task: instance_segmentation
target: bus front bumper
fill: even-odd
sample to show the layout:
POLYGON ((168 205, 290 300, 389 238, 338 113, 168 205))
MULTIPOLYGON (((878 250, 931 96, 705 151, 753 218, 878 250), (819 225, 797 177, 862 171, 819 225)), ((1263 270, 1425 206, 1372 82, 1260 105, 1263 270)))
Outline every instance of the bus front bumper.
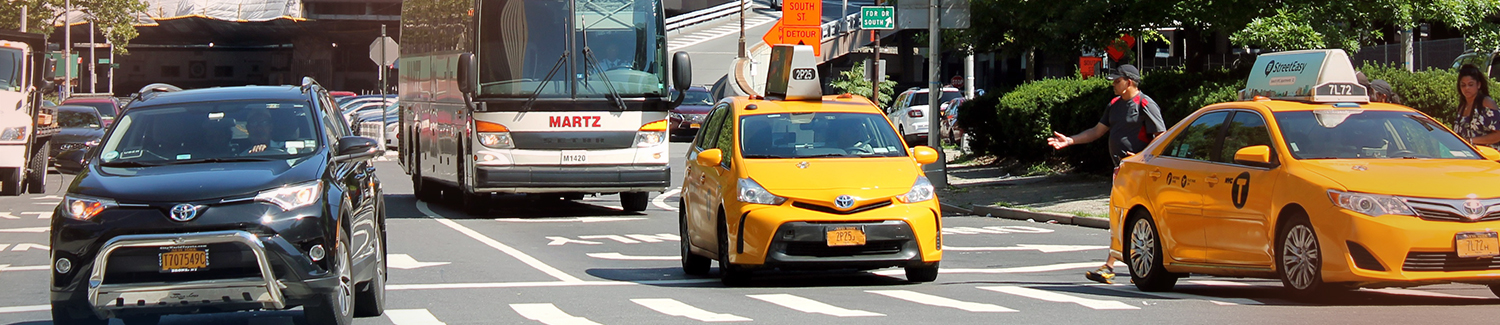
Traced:
POLYGON ((477 191, 513 193, 583 192, 605 193, 628 192, 663 191, 669 186, 671 172, 669 165, 591 165, 569 166, 476 166, 474 185, 477 191))

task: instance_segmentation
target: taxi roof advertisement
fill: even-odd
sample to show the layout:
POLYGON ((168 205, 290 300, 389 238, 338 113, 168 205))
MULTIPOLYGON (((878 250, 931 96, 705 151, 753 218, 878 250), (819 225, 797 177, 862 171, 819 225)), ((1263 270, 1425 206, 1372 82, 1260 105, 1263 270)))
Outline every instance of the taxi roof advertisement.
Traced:
POLYGON ((1264 54, 1259 56, 1247 81, 1244 95, 1247 99, 1256 96, 1263 96, 1268 98, 1317 102, 1367 102, 1368 98, 1365 87, 1358 84, 1352 64, 1344 50, 1314 50, 1292 51, 1264 54))

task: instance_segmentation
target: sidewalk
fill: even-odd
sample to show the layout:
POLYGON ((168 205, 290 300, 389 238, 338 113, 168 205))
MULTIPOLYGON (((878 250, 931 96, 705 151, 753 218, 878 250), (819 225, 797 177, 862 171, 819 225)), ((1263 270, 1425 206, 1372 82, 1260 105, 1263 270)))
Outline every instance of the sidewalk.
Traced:
MULTIPOLYGON (((948 168, 949 187, 938 190, 939 199, 946 210, 1012 219, 1062 223, 1099 228, 1108 228, 1108 205, 1110 182, 1109 178, 1093 175, 1022 176, 1014 176, 997 167, 974 164, 950 164, 948 168)), ((961 155, 955 150, 947 149, 945 153, 950 160, 961 155)))

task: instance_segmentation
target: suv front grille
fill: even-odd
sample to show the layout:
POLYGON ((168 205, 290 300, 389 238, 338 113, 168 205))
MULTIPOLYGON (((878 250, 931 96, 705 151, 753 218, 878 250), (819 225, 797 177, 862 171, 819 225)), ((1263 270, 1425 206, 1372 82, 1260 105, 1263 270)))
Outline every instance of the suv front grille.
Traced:
POLYGON ((1482 258, 1459 258, 1455 252, 1409 252, 1403 264, 1402 271, 1465 271, 1488 270, 1500 270, 1500 257, 1482 258))

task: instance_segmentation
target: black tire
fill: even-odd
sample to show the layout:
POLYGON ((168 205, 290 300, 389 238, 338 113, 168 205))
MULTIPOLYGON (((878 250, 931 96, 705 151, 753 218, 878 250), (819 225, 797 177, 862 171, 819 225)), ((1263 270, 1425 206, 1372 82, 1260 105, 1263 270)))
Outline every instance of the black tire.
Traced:
POLYGON ((436 203, 441 201, 440 191, 431 184, 423 179, 421 171, 422 169, 420 162, 419 153, 413 151, 411 159, 413 165, 411 175, 413 187, 413 191, 417 199, 423 201, 430 203, 436 203))
POLYGON ((27 193, 36 194, 45 193, 46 189, 45 183, 49 164, 49 142, 44 142, 39 145, 30 161, 26 178, 27 193))
POLYGON ((1498 297, 1500 297, 1500 284, 1489 284, 1488 286, 1492 293, 1498 297))
POLYGON ((376 251, 373 255, 377 260, 373 263, 374 275, 371 279, 360 285, 361 289, 357 293, 354 300, 355 304, 354 317, 372 317, 382 315, 385 307, 385 286, 387 270, 387 264, 385 256, 384 226, 377 222, 379 229, 374 236, 379 242, 372 246, 376 251))
POLYGON ((637 212, 646 210, 649 204, 650 197, 649 196, 649 192, 625 192, 620 194, 622 207, 625 211, 632 212, 637 212))
POLYGON ((909 266, 905 267, 905 274, 909 282, 930 282, 935 281, 939 273, 939 262, 935 262, 919 266, 909 266))
POLYGON ((93 313, 91 308, 85 303, 76 303, 53 301, 51 305, 52 323, 58 325, 108 325, 108 319, 97 318, 93 313))
POLYGON ((1123 254, 1130 270, 1132 281, 1139 290, 1150 292, 1168 291, 1174 287, 1179 277, 1175 274, 1169 273, 1163 266, 1163 251, 1158 231, 1149 213, 1143 212, 1138 216, 1130 219, 1129 225, 1126 229, 1127 236, 1123 254))
POLYGON ((586 193, 564 193, 561 198, 564 200, 575 201, 579 201, 584 199, 586 193))
POLYGON ((486 192, 482 193, 475 193, 464 190, 458 190, 460 197, 460 204, 466 214, 472 217, 481 217, 489 214, 489 204, 490 193, 486 192))
POLYGON ((750 280, 750 272, 738 266, 732 264, 729 260, 729 255, 730 247, 727 236, 728 227, 721 212, 718 226, 718 233, 717 237, 718 245, 718 263, 722 283, 726 286, 732 287, 746 285, 750 280))
POLYGON ((679 199, 679 227, 681 262, 684 273, 688 275, 699 276, 706 275, 709 271, 711 264, 711 259, 701 256, 692 253, 690 249, 691 242, 686 217, 684 200, 679 199))
POLYGON ((11 196, 16 196, 22 193, 24 170, 18 169, 0 174, 0 195, 11 196))
POLYGON ((353 281, 349 248, 349 240, 347 234, 341 233, 342 237, 338 241, 338 246, 335 250, 334 273, 339 279, 339 286, 332 292, 324 294, 315 303, 304 306, 304 315, 308 324, 333 325, 347 325, 352 324, 355 300, 354 296, 355 286, 353 281))
POLYGON ((1317 241, 1317 236, 1315 231, 1305 215, 1295 215, 1278 229, 1276 247, 1277 272, 1285 287, 1297 294, 1314 294, 1332 287, 1322 282, 1321 265, 1323 260, 1321 249, 1317 241))
POLYGON ((124 324, 129 325, 156 325, 160 323, 161 315, 139 315, 135 316, 123 317, 121 319, 124 324))

